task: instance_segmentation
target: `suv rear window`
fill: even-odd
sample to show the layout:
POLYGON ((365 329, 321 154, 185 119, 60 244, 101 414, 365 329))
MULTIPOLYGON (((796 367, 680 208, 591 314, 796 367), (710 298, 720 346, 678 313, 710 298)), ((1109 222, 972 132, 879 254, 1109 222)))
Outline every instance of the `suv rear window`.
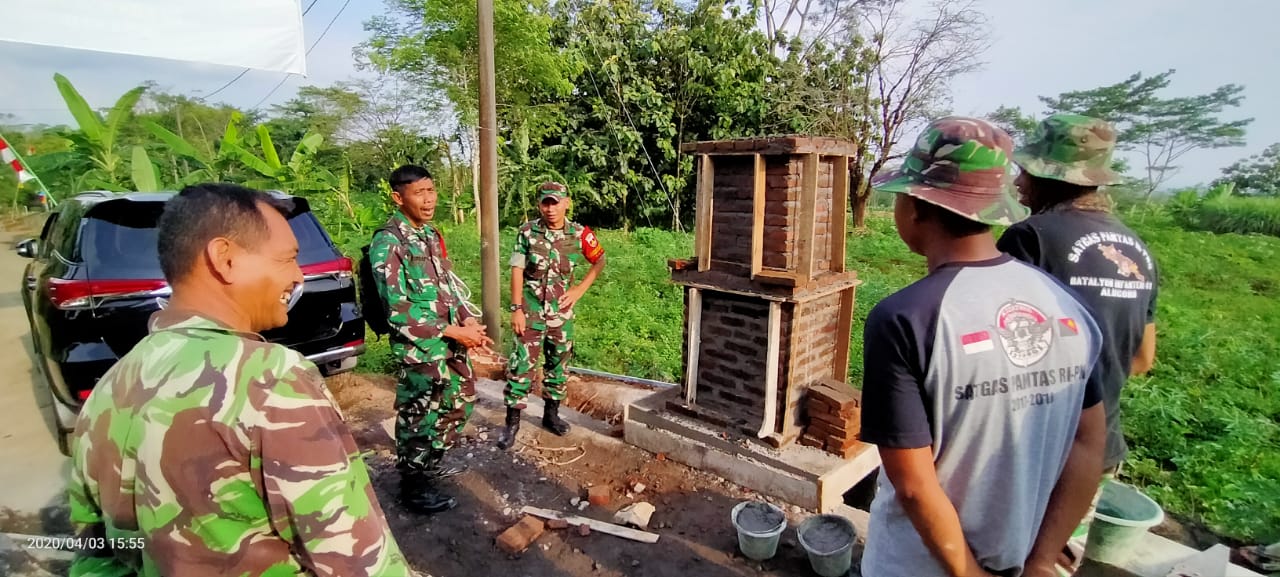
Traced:
MULTIPOLYGON (((91 278, 104 279, 162 279, 157 248, 158 236, 157 223, 164 209, 165 203, 122 200, 104 202, 91 210, 83 225, 79 254, 91 278)), ((308 211, 301 211, 290 217, 289 222, 299 243, 299 265, 303 266, 336 259, 339 255, 314 215, 308 211)))

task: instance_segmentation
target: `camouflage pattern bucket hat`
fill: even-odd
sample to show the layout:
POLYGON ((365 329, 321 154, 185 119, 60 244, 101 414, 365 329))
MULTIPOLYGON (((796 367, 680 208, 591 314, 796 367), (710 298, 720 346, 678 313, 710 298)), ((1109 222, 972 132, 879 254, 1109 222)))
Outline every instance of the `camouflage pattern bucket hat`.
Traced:
POLYGON ((871 181, 874 189, 889 192, 906 194, 952 211, 969 219, 991 225, 1009 225, 1028 217, 1029 210, 1017 202, 1012 184, 1009 155, 1013 146, 1012 140, 1005 131, 984 120, 965 117, 948 117, 934 121, 923 131, 900 169, 878 175, 871 181))
POLYGON ((540 203, 550 198, 554 198, 558 202, 564 199, 568 198, 567 187, 560 183, 547 181, 539 185, 538 190, 538 198, 540 203))
POLYGON ((1034 176, 1066 182, 1082 186, 1104 186, 1121 182, 1121 177, 1111 169, 1112 156, 1116 142, 1116 134, 1112 125, 1104 120, 1080 115, 1059 114, 1048 117, 1040 123, 1026 144, 1014 152, 1013 160, 1025 171, 1034 176))

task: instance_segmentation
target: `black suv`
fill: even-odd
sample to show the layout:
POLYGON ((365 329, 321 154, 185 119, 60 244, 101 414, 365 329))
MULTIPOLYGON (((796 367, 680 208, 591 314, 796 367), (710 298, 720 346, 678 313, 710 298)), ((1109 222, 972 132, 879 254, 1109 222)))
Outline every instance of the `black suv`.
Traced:
MULTIPOLYGON (((39 238, 18 242, 17 254, 34 260, 25 268, 22 291, 37 362, 51 392, 62 452, 67 452, 66 435, 74 426, 75 415, 101 376, 148 333, 148 318, 166 304, 171 291, 161 273, 157 251, 157 223, 166 203, 175 193, 130 193, 88 192, 62 201, 48 217, 39 238)), ((263 333, 264 338, 291 347, 315 363, 326 376, 352 370, 364 348, 364 324, 357 301, 351 260, 341 255, 303 198, 271 193, 278 198, 291 200, 295 207, 288 219, 300 246, 298 260, 306 281, 291 303, 288 325, 263 333)))

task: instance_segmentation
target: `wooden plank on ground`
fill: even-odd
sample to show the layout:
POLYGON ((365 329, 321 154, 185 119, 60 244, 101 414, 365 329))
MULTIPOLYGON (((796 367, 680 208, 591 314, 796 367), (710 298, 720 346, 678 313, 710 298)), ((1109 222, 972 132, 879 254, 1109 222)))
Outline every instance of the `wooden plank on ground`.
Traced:
POLYGON ((699 272, 709 270, 711 265, 711 257, 713 210, 714 164, 710 155, 701 155, 697 186, 696 225, 695 238, 699 272))
MULTIPOLYGON (((846 381, 848 376, 848 365, 851 352, 850 345, 854 307, 855 287, 850 287, 842 291, 839 316, 837 322, 836 349, 833 376, 838 381, 846 381)), ((842 234, 838 242, 843 245, 844 238, 842 234)), ((844 262, 842 257, 839 262, 844 262)))
POLYGON ((608 534, 627 539, 645 543, 655 543, 660 539, 658 534, 634 529, 614 524, 553 510, 545 509, 530 506, 526 506, 521 509, 521 513, 547 519, 558 519, 563 520, 573 525, 588 525, 592 531, 608 534))
POLYGON ((833 272, 844 272, 846 268, 847 226, 847 213, 849 209, 849 158, 845 156, 834 157, 833 172, 833 200, 831 208, 831 268, 833 272))
POLYGON ((751 251, 751 275, 753 279, 761 271, 763 264, 763 251, 766 187, 766 169, 764 156, 756 154, 754 158, 753 212, 752 244, 751 251))
POLYGON ((798 219, 799 229, 795 241, 797 278, 801 286, 811 280, 813 275, 815 243, 814 238, 816 227, 816 196, 820 158, 816 152, 805 155, 803 162, 801 188, 798 211, 798 219))

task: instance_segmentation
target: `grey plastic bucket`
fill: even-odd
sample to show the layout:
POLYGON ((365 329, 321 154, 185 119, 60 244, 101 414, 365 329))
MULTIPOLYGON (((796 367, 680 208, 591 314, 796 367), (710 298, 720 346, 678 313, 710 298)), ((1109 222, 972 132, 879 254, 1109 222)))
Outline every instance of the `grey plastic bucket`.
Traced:
POLYGON ((1112 481, 1104 485, 1094 518, 1091 523, 1086 543, 1085 557, 1105 564, 1118 565, 1130 558, 1136 546, 1149 529, 1163 522, 1164 512, 1158 504, 1132 486, 1112 481))
POLYGON ((787 525, 785 514, 780 508, 763 501, 744 501, 735 506, 731 513, 731 520, 737 532, 739 547, 743 555, 753 560, 761 561, 769 559, 775 556, 780 537, 787 525), (766 530, 757 530, 743 527, 739 521, 739 517, 743 510, 752 505, 765 507, 778 514, 781 519, 777 526, 766 530))
POLYGON ((825 514, 812 517, 801 523, 797 529, 797 535, 800 543, 807 553, 813 571, 823 577, 837 577, 847 574, 851 566, 853 545, 856 539, 856 529, 848 519, 836 515, 825 514))

